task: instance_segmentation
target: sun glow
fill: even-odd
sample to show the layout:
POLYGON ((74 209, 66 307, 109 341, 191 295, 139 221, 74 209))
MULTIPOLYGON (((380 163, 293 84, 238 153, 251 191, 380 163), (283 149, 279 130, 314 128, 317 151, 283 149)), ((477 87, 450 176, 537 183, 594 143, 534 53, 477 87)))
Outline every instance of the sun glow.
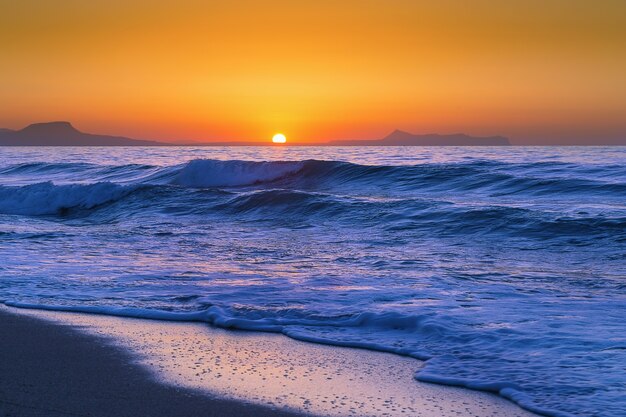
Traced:
POLYGON ((272 139, 272 142, 276 144, 281 144, 286 143, 286 139, 285 135, 281 134, 282 133, 278 133, 274 135, 272 139))

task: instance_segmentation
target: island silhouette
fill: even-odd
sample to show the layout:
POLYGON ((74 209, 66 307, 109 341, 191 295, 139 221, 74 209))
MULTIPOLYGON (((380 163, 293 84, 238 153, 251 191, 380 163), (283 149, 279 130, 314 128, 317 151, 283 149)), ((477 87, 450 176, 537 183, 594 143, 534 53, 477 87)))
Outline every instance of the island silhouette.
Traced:
MULTIPOLYGON (((247 141, 236 141, 226 142, 222 141, 190 143, 172 143, 150 140, 141 140, 118 136, 114 136, 85 133, 75 128, 70 122, 63 121, 39 123, 32 124, 20 130, 0 129, 0 146, 179 146, 183 145, 202 146, 257 146, 272 145, 271 143, 247 141)), ((294 143, 290 145, 337 146, 508 146, 511 142, 504 136, 477 137, 459 133, 446 135, 436 134, 428 134, 418 135, 399 130, 395 131, 383 138, 376 140, 337 140, 321 143, 294 143)))
POLYGON ((85 133, 78 130, 69 122, 65 121, 57 121, 59 122, 38 123, 32 124, 20 130, 0 129, 0 146, 152 146, 167 145, 167 144, 155 141, 140 140, 124 137, 93 134, 85 133))
POLYGON ((508 139, 502 136, 478 137, 466 135, 461 133, 445 135, 437 134, 428 134, 418 135, 399 130, 395 131, 383 138, 378 140, 336 140, 328 142, 329 145, 342 146, 507 146, 511 145, 508 139))

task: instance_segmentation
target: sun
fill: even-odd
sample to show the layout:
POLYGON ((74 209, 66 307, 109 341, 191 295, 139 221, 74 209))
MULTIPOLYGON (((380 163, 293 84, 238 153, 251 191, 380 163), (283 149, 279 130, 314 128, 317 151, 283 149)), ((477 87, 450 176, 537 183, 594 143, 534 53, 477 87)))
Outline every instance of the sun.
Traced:
POLYGON ((286 139, 285 135, 281 134, 282 133, 278 133, 274 135, 272 139, 272 142, 276 144, 281 144, 286 143, 286 139))

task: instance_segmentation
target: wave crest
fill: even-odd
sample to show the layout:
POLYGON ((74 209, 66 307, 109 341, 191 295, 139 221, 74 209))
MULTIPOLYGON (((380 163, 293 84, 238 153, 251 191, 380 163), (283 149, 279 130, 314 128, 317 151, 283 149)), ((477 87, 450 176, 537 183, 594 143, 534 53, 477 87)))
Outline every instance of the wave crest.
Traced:
POLYGON ((272 182, 296 173, 304 167, 303 162, 261 162, 230 160, 226 161, 201 159, 190 161, 179 171, 175 175, 171 183, 180 186, 199 188, 245 186, 272 182))
POLYGON ((42 215, 63 214, 71 210, 92 209, 98 206, 118 200, 132 192, 137 187, 131 186, 124 186, 107 182, 103 182, 92 184, 55 185, 51 182, 45 182, 20 187, 10 186, 0 186, 0 213, 7 214, 30 215, 42 215))

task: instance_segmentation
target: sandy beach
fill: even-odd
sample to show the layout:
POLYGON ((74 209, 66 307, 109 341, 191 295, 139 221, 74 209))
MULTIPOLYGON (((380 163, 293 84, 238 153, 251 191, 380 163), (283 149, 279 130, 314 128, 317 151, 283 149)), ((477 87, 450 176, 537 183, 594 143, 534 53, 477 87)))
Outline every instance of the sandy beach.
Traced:
POLYGON ((295 341, 280 335, 215 329, 203 324, 164 322, 93 315, 27 310, 2 307, 0 311, 0 358, 0 416, 60 416, 64 415, 117 416, 155 415, 190 416, 293 416, 297 415, 360 416, 490 416, 529 417, 534 415, 495 395, 417 382, 412 376, 422 363, 414 359, 363 350, 331 347, 295 341))
POLYGON ((131 353, 109 343, 101 338, 96 338, 69 326, 54 324, 22 315, 12 314, 2 307, 0 314, 0 417, 13 417, 102 416, 253 416, 297 416, 297 414, 243 402, 220 398, 189 389, 182 389, 156 381, 147 370, 135 364, 131 353))

